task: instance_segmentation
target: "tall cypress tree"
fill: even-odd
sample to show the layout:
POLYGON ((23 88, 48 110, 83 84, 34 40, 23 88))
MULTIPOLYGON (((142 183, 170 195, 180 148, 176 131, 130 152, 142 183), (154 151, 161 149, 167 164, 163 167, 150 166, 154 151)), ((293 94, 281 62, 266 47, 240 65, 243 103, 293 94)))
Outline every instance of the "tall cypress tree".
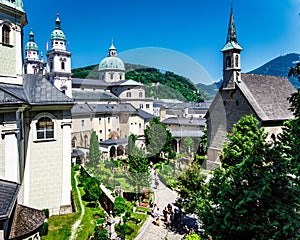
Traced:
POLYGON ((92 165, 95 166, 97 165, 101 155, 100 149, 99 147, 98 136, 97 136, 95 131, 93 131, 91 135, 90 144, 90 153, 89 157, 92 165))

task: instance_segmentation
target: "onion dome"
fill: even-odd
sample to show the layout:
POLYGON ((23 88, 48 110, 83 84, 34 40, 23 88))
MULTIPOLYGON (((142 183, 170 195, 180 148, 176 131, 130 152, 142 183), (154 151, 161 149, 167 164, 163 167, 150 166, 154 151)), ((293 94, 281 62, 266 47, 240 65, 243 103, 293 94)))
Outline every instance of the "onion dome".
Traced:
POLYGON ((64 40, 65 42, 66 38, 65 35, 62 30, 60 24, 61 23, 59 18, 59 14, 57 14, 56 22, 54 23, 56 23, 56 27, 55 28, 51 34, 51 40, 57 39, 60 40, 64 40))
POLYGON ((33 50, 38 51, 38 47, 36 43, 35 42, 34 37, 34 33, 32 32, 32 28, 29 35, 29 41, 26 43, 25 48, 26 52, 28 50, 33 50))

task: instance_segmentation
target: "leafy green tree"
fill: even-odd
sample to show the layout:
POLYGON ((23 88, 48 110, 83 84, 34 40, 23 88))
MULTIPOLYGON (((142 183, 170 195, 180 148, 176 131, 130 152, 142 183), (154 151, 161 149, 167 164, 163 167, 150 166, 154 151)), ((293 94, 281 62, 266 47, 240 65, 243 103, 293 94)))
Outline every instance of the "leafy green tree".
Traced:
POLYGON ((207 193, 198 211, 198 215, 203 222, 205 231, 216 239, 290 239, 298 235, 300 227, 300 215, 296 212, 299 208, 299 192, 296 185, 291 184, 291 173, 287 163, 287 160, 280 150, 280 147, 274 147, 266 143, 266 135, 263 129, 259 129, 258 122, 252 115, 242 117, 238 123, 234 125, 232 133, 228 134, 229 143, 225 144, 221 157, 222 167, 217 169, 213 172, 213 176, 207 186, 207 193))
POLYGON ((85 180, 84 184, 85 198, 89 200, 90 201, 97 203, 102 193, 102 192, 99 185, 99 181, 94 177, 89 177, 85 180))
POLYGON ((95 240, 109 240, 109 238, 107 230, 105 229, 101 226, 96 226, 94 230, 94 234, 95 240))
POLYGON ((189 167, 185 169, 182 174, 178 177, 177 181, 178 193, 180 197, 181 201, 180 200, 179 205, 188 213, 195 213, 195 210, 200 208, 202 199, 205 197, 206 191, 205 181, 206 177, 205 175, 201 174, 199 165, 195 163, 192 163, 189 167))
POLYGON ((90 155, 89 157, 92 165, 95 166, 98 164, 101 154, 99 147, 99 144, 98 137, 95 131, 93 131, 91 135, 90 144, 90 155))
POLYGON ((129 152, 128 159, 127 163, 129 167, 129 171, 127 175, 127 176, 129 180, 133 186, 137 186, 137 195, 141 192, 141 188, 144 187, 149 187, 150 183, 150 179, 149 164, 148 160, 146 157, 146 155, 143 150, 137 147, 136 144, 137 136, 133 134, 132 133, 129 137, 129 152))
POLYGON ((150 122, 146 127, 144 131, 146 140, 146 147, 148 152, 151 157, 154 157, 154 160, 158 158, 161 152, 165 152, 169 154, 170 155, 172 155, 172 135, 171 133, 166 127, 158 118, 153 118, 150 122))
POLYGON ((187 137, 183 139, 182 148, 182 150, 186 153, 194 152, 194 142, 192 138, 191 137, 187 137))
POLYGON ((125 198, 119 197, 115 198, 115 199, 113 207, 113 211, 115 216, 119 216, 124 213, 125 213, 125 212, 127 208, 127 206, 125 198))

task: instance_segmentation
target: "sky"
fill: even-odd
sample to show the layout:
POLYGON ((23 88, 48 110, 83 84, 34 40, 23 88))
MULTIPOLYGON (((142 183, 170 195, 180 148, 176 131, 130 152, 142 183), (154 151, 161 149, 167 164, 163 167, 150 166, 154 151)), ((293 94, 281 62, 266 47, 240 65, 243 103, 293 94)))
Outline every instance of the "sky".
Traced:
POLYGON ((59 13, 62 29, 67 37, 68 47, 72 54, 72 68, 82 67, 97 64, 108 54, 108 49, 113 41, 119 56, 125 62, 141 64, 165 70, 169 70, 189 78, 196 83, 210 84, 222 78, 222 55, 220 51, 225 44, 227 33, 231 5, 233 9, 238 42, 243 48, 241 55, 242 72, 248 72, 279 56, 294 52, 300 53, 300 0, 230 0, 120 0, 108 1, 96 0, 92 1, 64 0, 23 0, 24 9, 27 14, 28 24, 24 29, 24 44, 28 41, 30 29, 31 27, 35 35, 35 40, 41 52, 46 53, 45 45, 55 27, 56 14, 59 13))

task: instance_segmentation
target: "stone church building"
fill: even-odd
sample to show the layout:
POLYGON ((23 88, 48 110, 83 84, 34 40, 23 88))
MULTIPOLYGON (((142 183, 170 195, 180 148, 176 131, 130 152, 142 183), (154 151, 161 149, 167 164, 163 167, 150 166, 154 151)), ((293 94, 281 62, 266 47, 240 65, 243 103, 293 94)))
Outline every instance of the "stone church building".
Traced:
POLYGON ((241 73, 241 61, 240 54, 243 49, 240 45, 237 40, 236 30, 234 22, 233 10, 231 8, 230 18, 226 43, 222 50, 223 56, 223 83, 219 91, 215 97, 206 115, 207 122, 208 142, 208 154, 207 168, 213 167, 211 165, 219 162, 219 152, 223 149, 223 145, 226 140, 226 133, 231 131, 235 123, 244 115, 251 114, 259 120, 260 126, 265 128, 270 137, 275 137, 280 132, 284 121, 292 118, 293 114, 289 109, 290 105, 287 99, 296 91, 295 89, 287 78, 275 76, 267 76, 241 73))

